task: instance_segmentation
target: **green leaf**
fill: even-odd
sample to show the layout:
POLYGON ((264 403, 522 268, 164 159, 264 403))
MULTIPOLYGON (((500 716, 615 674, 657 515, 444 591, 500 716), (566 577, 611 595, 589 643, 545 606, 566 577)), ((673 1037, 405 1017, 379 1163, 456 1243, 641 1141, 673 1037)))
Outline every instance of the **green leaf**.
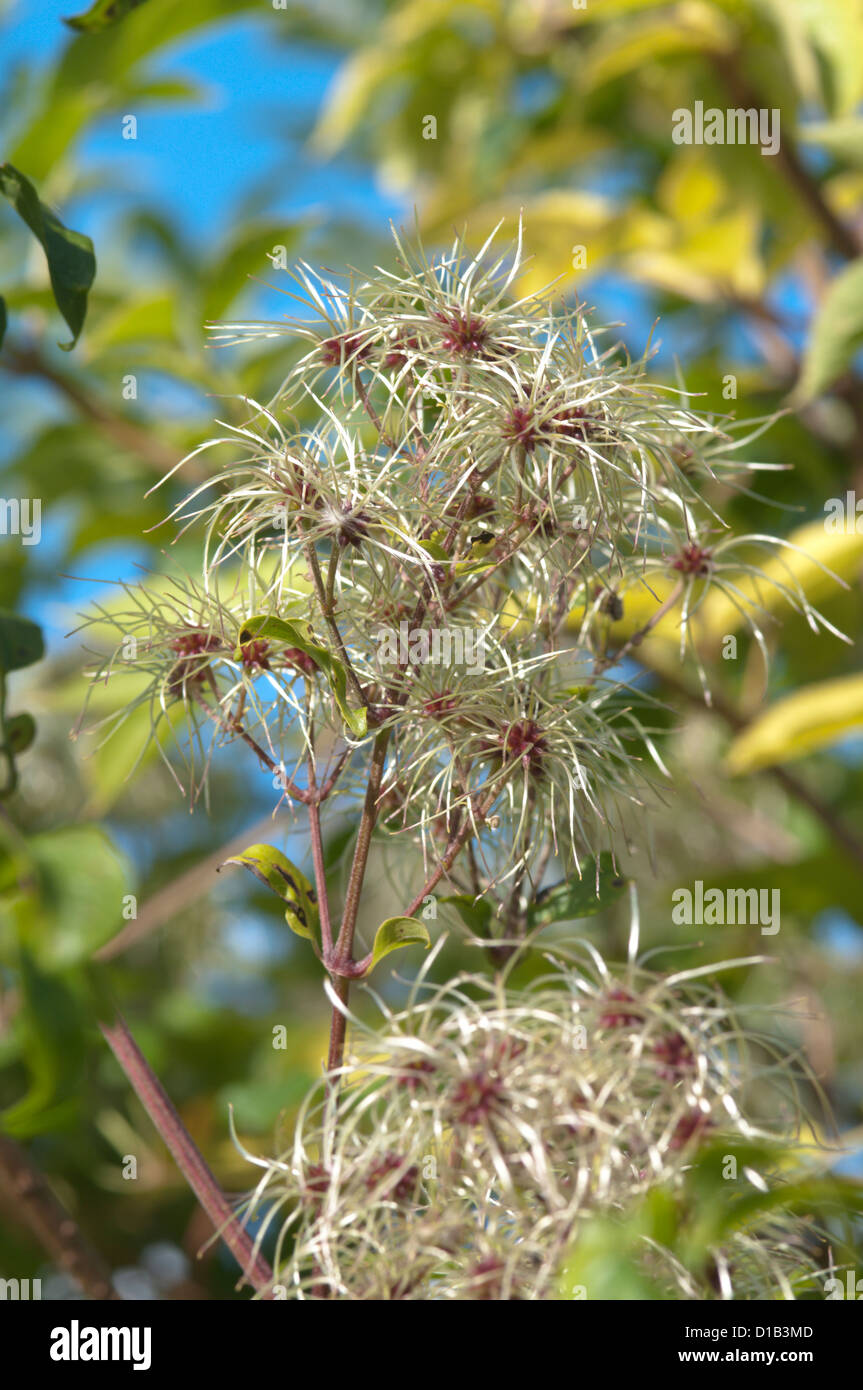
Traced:
POLYGON ((44 646, 41 630, 38 625, 27 619, 0 609, 0 672, 7 673, 33 664, 41 659, 44 654, 44 646))
POLYGON ((863 260, 857 260, 837 275, 831 283, 818 309, 806 349, 801 375, 794 392, 794 399, 797 405, 807 403, 824 391, 844 372, 863 343, 863 260))
POLYGON ((593 915, 609 906, 621 897, 626 887, 626 881, 614 867, 610 854, 604 852, 599 857, 598 891, 597 886, 597 860, 593 857, 585 863, 582 878, 561 882, 541 891, 527 910, 527 923, 529 929, 545 926, 558 921, 564 921, 593 915))
POLYGON ((229 1083, 221 1088, 216 1099, 220 1110, 233 1109, 235 1123, 244 1130, 259 1134, 270 1133, 283 1112, 299 1106, 316 1078, 301 1067, 279 1077, 229 1083))
POLYGON ((453 905, 464 923, 475 935, 486 938, 489 934, 489 926, 492 915, 492 907, 488 900, 483 898, 476 899, 472 894, 457 894, 441 898, 441 901, 453 905))
POLYGON ((419 944, 427 949, 430 945, 430 937, 428 931, 421 923, 410 917, 398 916, 385 920, 379 927, 376 933, 369 966, 365 973, 369 974, 384 957, 393 951, 409 945, 419 944))
POLYGON ((726 757, 727 770, 734 775, 750 773, 764 767, 800 757, 831 744, 846 735, 863 730, 863 675, 854 675, 810 685, 776 702, 734 739, 726 757))
POLYGON ((0 348, 4 339, 8 321, 5 300, 0 295, 0 348))
POLYGON ((27 750, 33 743, 36 733, 36 723, 29 713, 23 712, 8 719, 5 724, 5 739, 6 747, 14 754, 20 754, 27 750))
POLYGON ((283 853, 271 846, 264 844, 254 844, 241 853, 226 860, 225 864, 236 864, 246 868, 275 893, 286 905, 285 918, 290 928, 298 935, 315 942, 319 916, 315 892, 309 880, 283 853))
POLYGON ((65 227, 59 220, 39 199, 35 189, 28 179, 9 163, 0 165, 0 191, 10 202, 43 247, 47 260, 52 289, 57 306, 73 334, 71 343, 59 345, 69 351, 76 343, 83 327, 87 306, 87 295, 95 277, 96 263, 91 239, 65 227))
POLYGON ((305 620, 290 621, 265 615, 255 615, 247 619, 239 634, 236 659, 241 659, 242 647, 257 637, 284 643, 289 646, 298 648, 312 659, 325 676, 346 726, 359 738, 367 733, 367 712, 365 708, 354 710, 347 703, 347 674, 344 664, 311 638, 311 625, 305 620))
POLYGON ((625 1213, 596 1214, 579 1223, 573 1246, 561 1269, 559 1289, 560 1299, 584 1298, 590 1301, 647 1301, 668 1298, 659 1281, 644 1265, 645 1240, 673 1248, 677 1231, 677 1215, 673 1193, 655 1188, 625 1213))
POLYGON ((29 1088, 25 1095, 2 1113, 2 1128, 8 1133, 21 1138, 56 1128, 70 1117, 76 1107, 84 1052, 84 1023, 79 1002, 62 978, 42 971, 28 952, 22 950, 19 960, 20 1017, 15 1022, 29 1076, 29 1088))
POLYGON ((92 33, 101 31, 118 22, 146 0, 96 0, 89 10, 77 16, 64 17, 63 22, 68 26, 76 30, 92 33))

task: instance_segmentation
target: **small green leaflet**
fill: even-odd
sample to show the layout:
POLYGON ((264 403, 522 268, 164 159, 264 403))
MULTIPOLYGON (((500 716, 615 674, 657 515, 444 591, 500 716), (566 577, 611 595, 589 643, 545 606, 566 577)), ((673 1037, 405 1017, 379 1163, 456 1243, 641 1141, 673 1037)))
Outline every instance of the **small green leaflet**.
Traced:
POLYGON ((319 917, 316 896, 312 885, 303 873, 277 849, 265 844, 253 844, 238 855, 227 859, 224 864, 235 864, 247 868, 285 903, 285 918, 290 928, 298 935, 315 942, 319 917))
POLYGON ((83 327, 87 306, 87 296, 95 276, 96 264, 92 241, 84 235, 66 228, 49 208, 41 202, 32 183, 11 164, 0 164, 0 192, 12 205, 42 246, 46 256, 54 299, 73 336, 71 342, 59 345, 65 350, 71 350, 75 345, 83 327))
POLYGON ((626 890, 626 881, 614 867, 610 854, 606 852, 599 856, 598 893, 597 888, 597 860, 591 857, 584 865, 582 878, 561 882, 541 891, 527 910, 527 923, 529 930, 559 922, 593 915, 617 901, 626 890))
POLYGON ((280 618, 263 615, 254 615, 247 619, 238 636, 237 660, 241 657, 241 648, 254 639, 261 638, 285 643, 302 651, 312 659, 325 676, 346 726, 357 737, 365 736, 367 730, 367 712, 365 708, 354 710, 347 703, 347 677, 344 665, 325 648, 314 641, 311 636, 311 625, 305 620, 286 621, 280 618))
POLYGON ((397 916, 386 920, 381 924, 376 933, 369 966, 365 973, 369 974, 382 959, 391 952, 405 946, 419 944, 427 949, 430 945, 430 937, 426 928, 414 919, 404 916, 397 916))
POLYGON ((79 15, 64 18, 63 22, 71 28, 90 33, 102 31, 117 22, 146 1, 144 0, 96 0, 89 10, 79 15))

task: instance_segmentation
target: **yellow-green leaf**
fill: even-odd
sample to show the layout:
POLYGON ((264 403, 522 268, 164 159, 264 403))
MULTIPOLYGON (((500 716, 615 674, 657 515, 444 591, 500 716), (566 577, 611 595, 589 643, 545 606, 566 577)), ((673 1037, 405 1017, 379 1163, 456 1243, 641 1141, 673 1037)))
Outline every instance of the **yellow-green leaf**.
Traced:
POLYGON ((283 853, 271 846, 264 844, 253 844, 238 855, 225 860, 225 864, 236 864, 246 868, 275 893, 285 904, 285 918, 290 928, 299 936, 314 941, 318 922, 318 910, 315 892, 309 880, 283 853))
POLYGON ((381 924, 376 933, 368 973, 389 953, 402 947, 419 944, 427 949, 430 944, 430 938, 427 930, 421 923, 410 917, 399 916, 387 919, 381 924))
POLYGON ((78 15, 64 18, 64 23, 76 30, 92 33, 100 32, 120 20, 145 1, 143 0, 96 0, 89 10, 78 15))
POLYGON ((347 675, 345 666, 324 647, 313 640, 309 622, 299 619, 290 621, 267 615, 254 615, 246 620, 238 636, 237 659, 242 655, 242 647, 255 638, 273 640, 301 650, 312 659, 326 678, 345 724, 354 735, 361 737, 367 733, 367 712, 364 707, 358 710, 351 708, 347 701, 347 675))
POLYGON ((726 758, 726 766, 732 774, 750 773, 764 767, 797 758, 824 747, 849 734, 863 731, 863 675, 854 675, 811 685, 777 702, 745 729, 733 742, 726 758))

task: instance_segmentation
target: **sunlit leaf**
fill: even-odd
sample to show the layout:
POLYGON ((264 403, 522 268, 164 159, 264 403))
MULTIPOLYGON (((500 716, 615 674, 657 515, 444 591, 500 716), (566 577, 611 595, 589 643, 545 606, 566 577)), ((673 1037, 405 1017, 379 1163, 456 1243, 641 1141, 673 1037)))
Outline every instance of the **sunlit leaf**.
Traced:
POLYGON ((288 924, 297 935, 314 941, 319 916, 315 892, 309 880, 282 852, 267 844, 254 844, 241 853, 226 860, 225 864, 235 864, 246 868, 275 893, 285 905, 285 918, 288 924))
POLYGON ((324 674, 343 720, 352 733, 360 737, 367 732, 367 712, 364 707, 358 710, 352 708, 347 702, 347 674, 344 665, 325 648, 310 638, 311 628, 309 623, 303 620, 287 621, 275 617, 255 615, 247 619, 238 637, 238 660, 241 655, 240 648, 258 637, 284 643, 290 647, 295 647, 310 657, 324 674))
POLYGON ((99 32, 118 22, 146 0, 96 0, 89 10, 77 16, 65 17, 63 22, 73 29, 90 33, 99 32))
POLYGON ((726 759, 727 769, 734 774, 749 773, 766 766, 801 757, 835 742, 846 735, 863 731, 863 675, 854 675, 808 686, 775 703, 733 740, 726 759))

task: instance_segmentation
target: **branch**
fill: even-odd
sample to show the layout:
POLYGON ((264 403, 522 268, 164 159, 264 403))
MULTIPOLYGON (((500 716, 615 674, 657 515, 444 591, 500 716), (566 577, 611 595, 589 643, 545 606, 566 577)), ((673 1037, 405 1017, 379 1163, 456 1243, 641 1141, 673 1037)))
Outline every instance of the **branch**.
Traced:
POLYGON ((163 444, 152 431, 112 411, 82 386, 74 377, 49 363, 34 346, 18 347, 7 345, 4 355, 0 359, 0 365, 13 374, 21 376, 35 376, 54 386, 84 417, 94 423, 110 439, 120 447, 136 455, 161 476, 175 468, 177 463, 177 454, 174 449, 163 444))
POLYGON ((253 1285, 265 1299, 272 1298, 273 1272, 261 1254, 255 1252, 253 1242, 234 1212, 175 1108, 135 1042, 124 1020, 118 1013, 111 1024, 99 1023, 101 1032, 202 1207, 243 1271, 243 1281, 253 1285))
POLYGON ((35 1168, 25 1150, 8 1136, 0 1134, 0 1188, 7 1199, 10 1212, 23 1224, 27 1226, 58 1268, 68 1274, 89 1298, 102 1301, 119 1300, 119 1295, 112 1286, 110 1272, 100 1256, 87 1242, 77 1224, 57 1198, 44 1176, 35 1168))

